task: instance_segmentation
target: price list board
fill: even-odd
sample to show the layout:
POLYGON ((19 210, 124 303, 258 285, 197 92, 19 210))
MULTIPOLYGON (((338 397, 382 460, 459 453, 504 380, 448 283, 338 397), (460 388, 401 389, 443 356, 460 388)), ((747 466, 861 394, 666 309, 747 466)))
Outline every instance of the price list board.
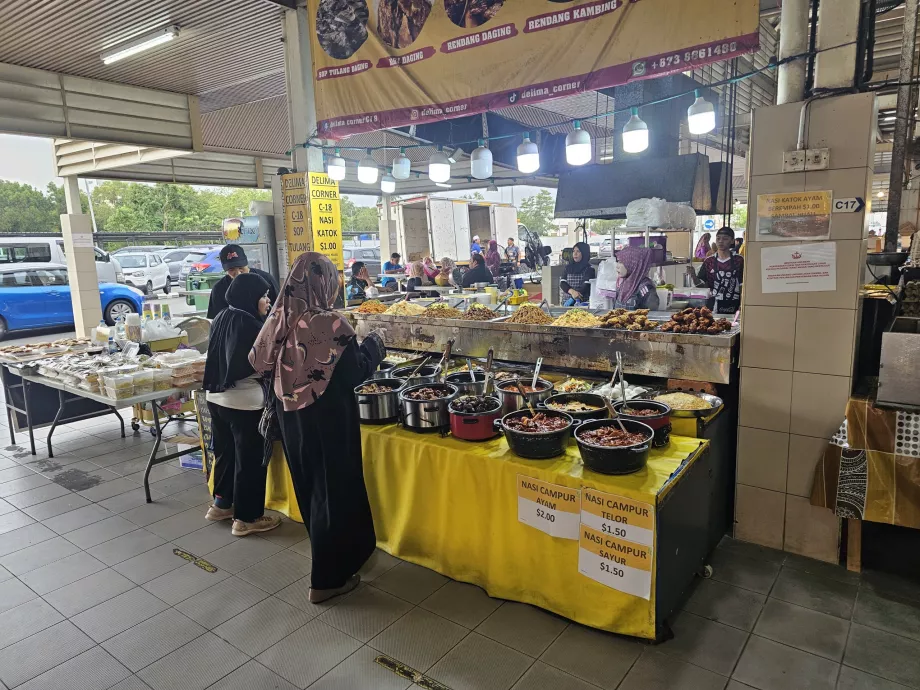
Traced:
POLYGON ((284 213, 285 234, 289 267, 293 264, 299 256, 311 250, 312 236, 310 232, 305 178, 305 174, 301 172, 285 174, 281 176, 282 190, 282 202, 284 213))
POLYGON ((579 535, 580 490, 545 482, 523 475, 518 475, 518 517, 520 522, 555 537, 577 540, 579 535))
POLYGON ((335 265, 338 271, 344 270, 342 223, 338 182, 334 181, 325 174, 310 172, 308 185, 312 234, 313 251, 326 255, 335 265))
POLYGON ((655 506, 624 497, 585 488, 582 493, 579 539, 579 556, 578 569, 581 574, 614 589, 650 600, 655 526, 655 506))

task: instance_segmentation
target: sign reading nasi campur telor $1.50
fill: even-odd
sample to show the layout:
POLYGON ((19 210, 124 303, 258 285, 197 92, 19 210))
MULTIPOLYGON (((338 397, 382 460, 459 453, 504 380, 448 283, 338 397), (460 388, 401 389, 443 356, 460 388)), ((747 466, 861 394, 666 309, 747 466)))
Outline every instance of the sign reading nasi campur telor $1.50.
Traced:
POLYGON ((587 577, 614 589, 646 599, 650 598, 655 526, 655 509, 652 505, 624 497, 585 488, 582 492, 581 521, 579 536, 579 572, 587 577))

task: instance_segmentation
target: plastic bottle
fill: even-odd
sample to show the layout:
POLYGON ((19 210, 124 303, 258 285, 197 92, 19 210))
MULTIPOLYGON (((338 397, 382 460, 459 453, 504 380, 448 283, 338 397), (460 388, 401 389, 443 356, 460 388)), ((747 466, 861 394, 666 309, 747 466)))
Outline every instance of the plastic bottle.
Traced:
POLYGON ((118 351, 115 341, 114 333, 110 332, 108 339, 108 354, 114 354, 118 351))

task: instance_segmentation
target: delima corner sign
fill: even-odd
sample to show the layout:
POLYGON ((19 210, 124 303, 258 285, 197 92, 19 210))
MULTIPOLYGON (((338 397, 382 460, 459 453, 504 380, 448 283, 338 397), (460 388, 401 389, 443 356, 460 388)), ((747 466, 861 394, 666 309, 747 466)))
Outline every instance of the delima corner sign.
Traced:
POLYGON ((308 0, 312 31, 317 110, 320 132, 330 137, 474 114, 518 103, 534 103, 570 94, 680 72, 758 49, 759 0, 720 2, 699 0, 308 0))

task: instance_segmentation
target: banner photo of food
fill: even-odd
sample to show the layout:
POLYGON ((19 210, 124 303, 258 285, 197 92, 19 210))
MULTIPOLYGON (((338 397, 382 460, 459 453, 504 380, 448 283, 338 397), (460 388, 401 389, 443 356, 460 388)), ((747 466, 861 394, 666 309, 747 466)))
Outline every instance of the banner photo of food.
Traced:
POLYGON ((410 125, 477 113, 514 104, 534 103, 570 94, 680 72, 758 49, 758 1, 754 0, 714 3, 703 0, 438 0, 309 0, 308 8, 313 24, 313 59, 320 133, 331 138, 389 127, 410 125))

